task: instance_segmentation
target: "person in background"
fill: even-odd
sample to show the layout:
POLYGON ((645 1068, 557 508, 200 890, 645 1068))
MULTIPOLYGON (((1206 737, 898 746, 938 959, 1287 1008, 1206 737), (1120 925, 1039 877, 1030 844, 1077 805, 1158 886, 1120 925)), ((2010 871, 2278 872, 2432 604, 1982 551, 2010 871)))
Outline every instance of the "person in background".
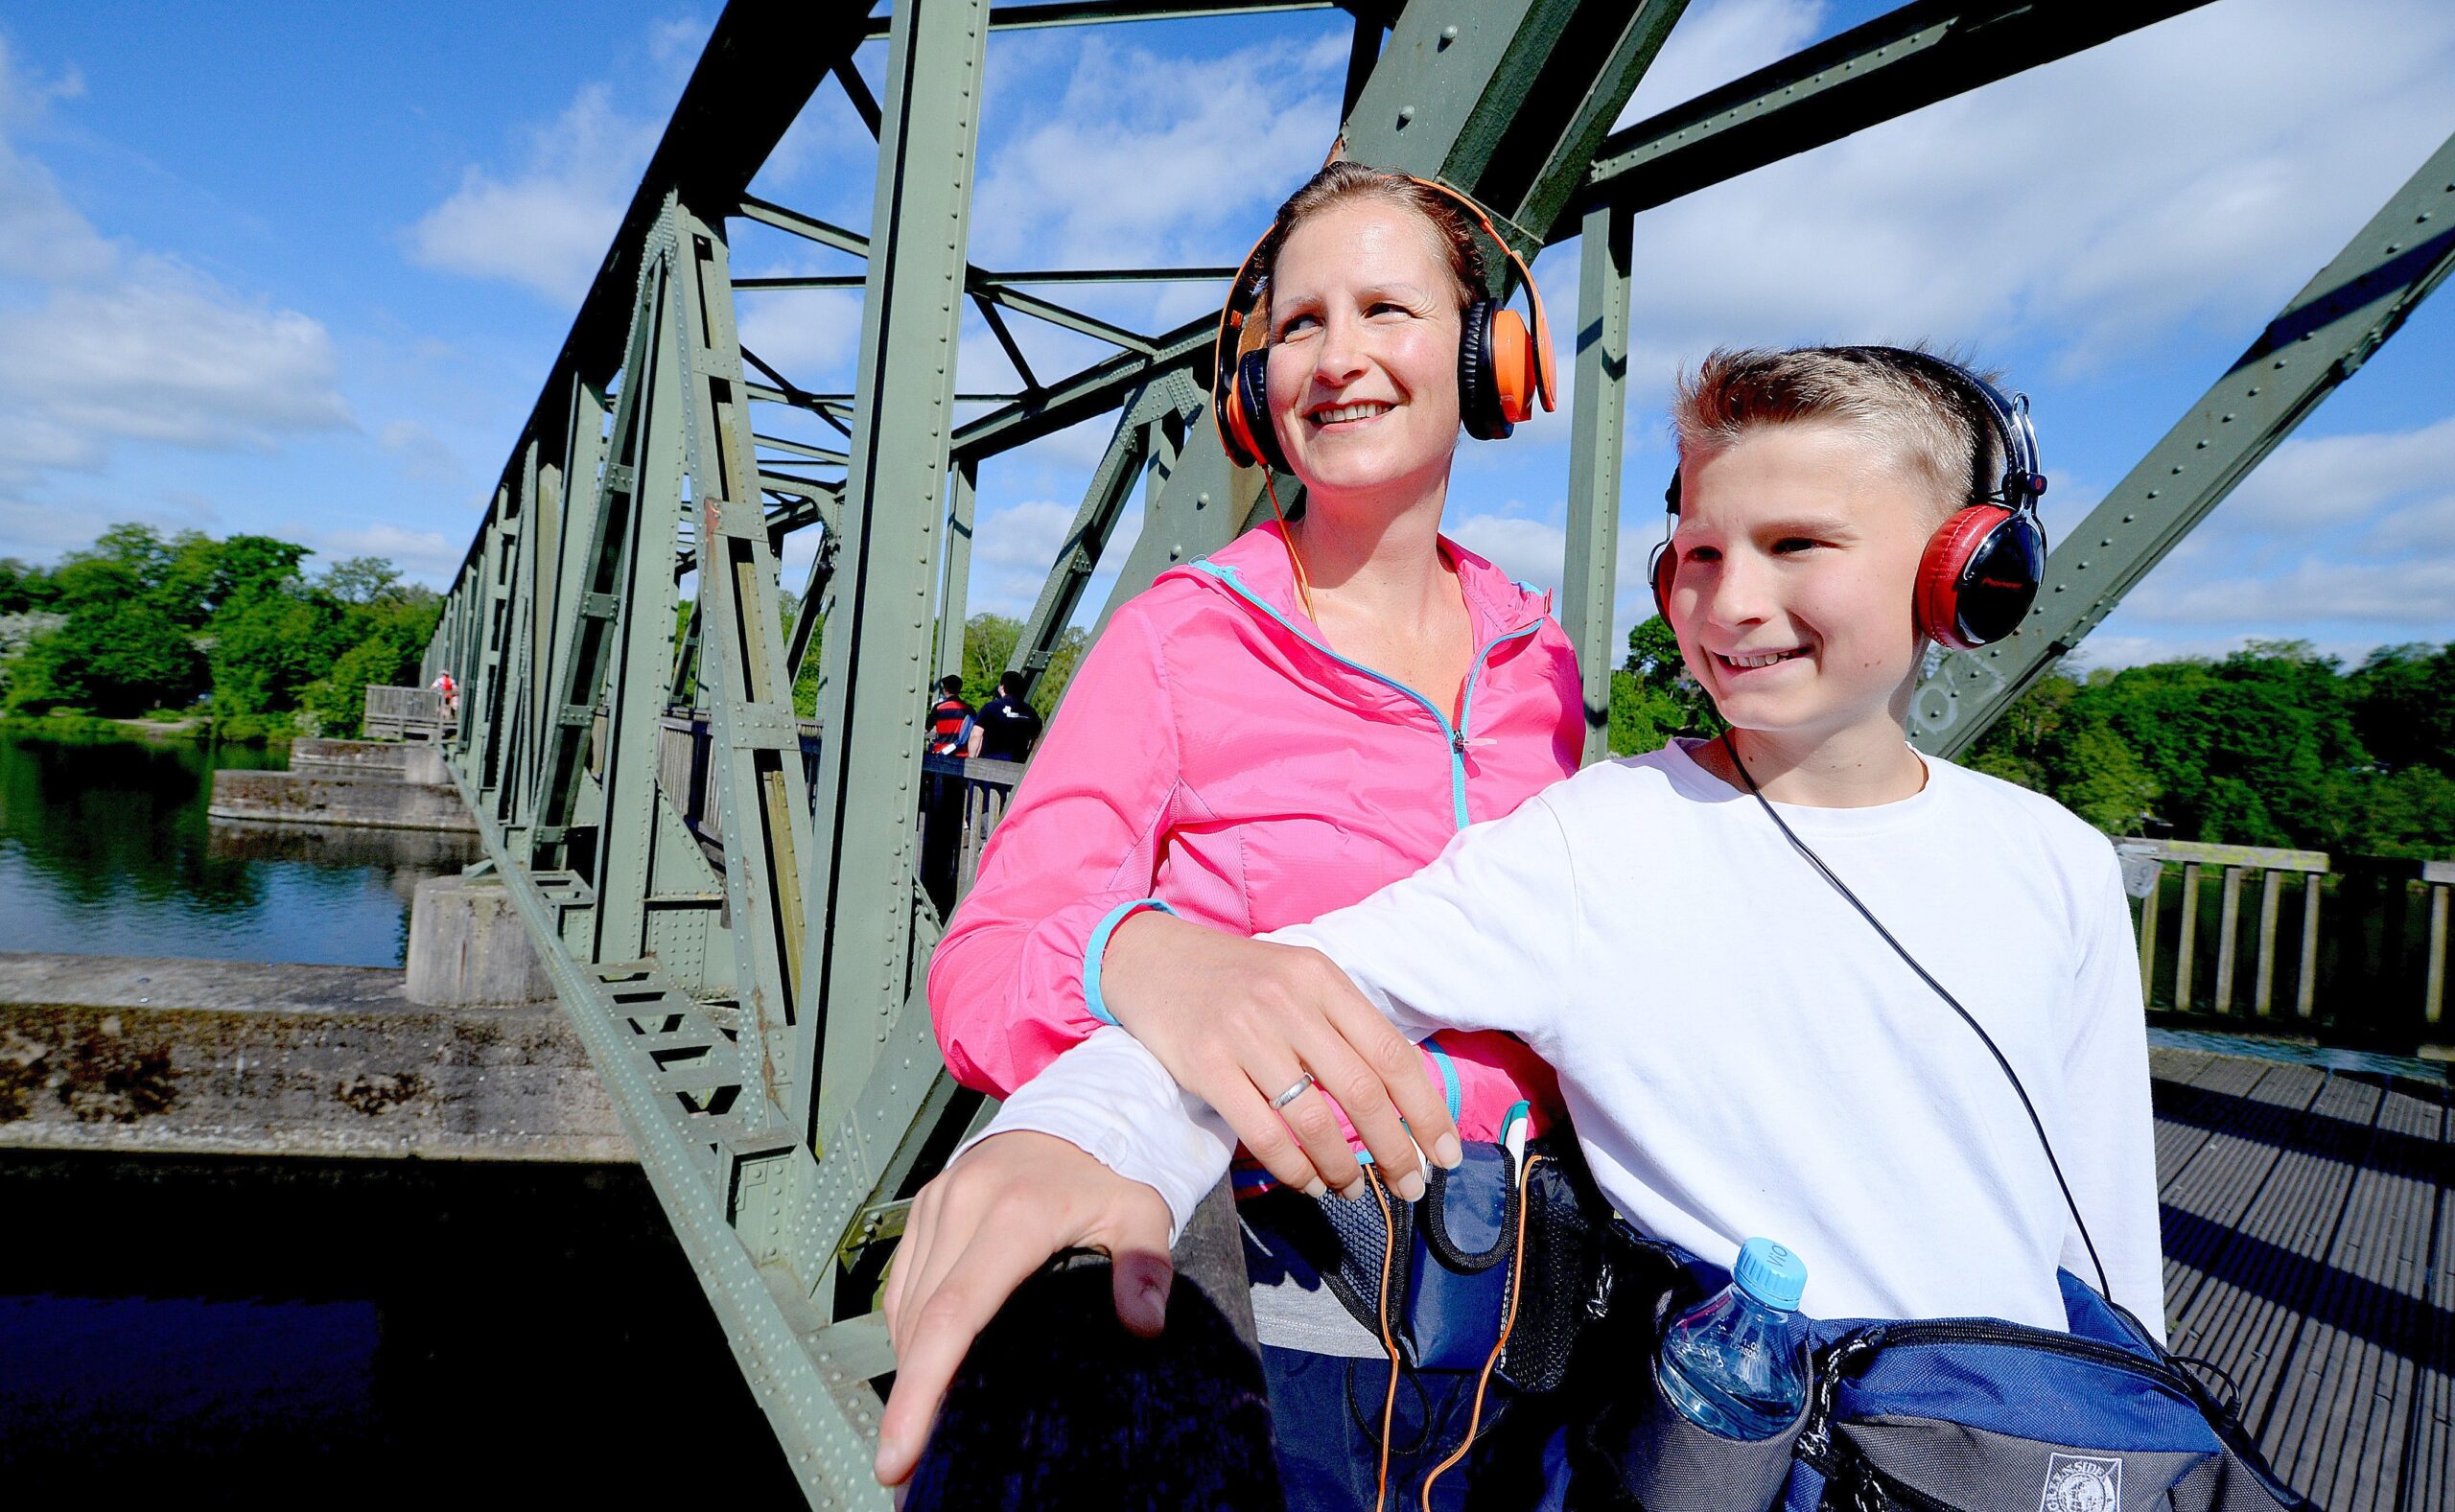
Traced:
POLYGON ((977 710, 965 751, 967 756, 1019 762, 1026 759, 1043 726, 1040 714, 1024 700, 1025 681, 1020 671, 1008 670, 1000 675, 997 695, 977 710))
POLYGON ((964 754, 975 709, 962 697, 962 681, 958 676, 949 675, 940 679, 937 685, 938 697, 929 709, 927 753, 931 755, 955 756, 964 754))

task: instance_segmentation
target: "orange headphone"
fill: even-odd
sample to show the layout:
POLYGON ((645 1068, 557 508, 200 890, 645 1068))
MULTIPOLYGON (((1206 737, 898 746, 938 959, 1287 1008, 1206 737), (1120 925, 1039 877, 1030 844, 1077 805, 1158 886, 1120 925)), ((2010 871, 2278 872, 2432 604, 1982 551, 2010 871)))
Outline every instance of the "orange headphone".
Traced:
MULTIPOLYGON (((1555 407, 1555 369, 1550 331, 1539 291, 1524 259, 1498 234, 1487 213, 1469 197, 1444 184, 1412 175, 1402 176, 1461 204, 1518 270, 1531 304, 1531 326, 1501 302, 1478 293, 1463 314, 1459 363, 1460 404, 1464 430, 1478 439, 1504 439, 1539 406, 1548 412, 1555 407)), ((1267 323, 1249 319, 1261 299, 1251 276, 1254 260, 1281 227, 1275 221, 1240 265, 1222 314, 1214 361, 1213 411, 1222 446, 1236 466, 1266 464, 1279 473, 1291 470, 1272 423, 1267 393, 1267 323)))

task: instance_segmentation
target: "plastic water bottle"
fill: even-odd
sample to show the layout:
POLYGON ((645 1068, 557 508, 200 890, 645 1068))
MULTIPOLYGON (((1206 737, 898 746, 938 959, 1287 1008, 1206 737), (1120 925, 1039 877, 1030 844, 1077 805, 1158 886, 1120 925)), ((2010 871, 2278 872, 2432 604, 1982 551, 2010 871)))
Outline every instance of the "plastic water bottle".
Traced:
POLYGON ((1742 1247, 1729 1286, 1675 1320, 1667 1331, 1653 1371, 1662 1398, 1691 1422, 1721 1437, 1737 1440, 1767 1440, 1793 1425, 1804 1404, 1808 1385, 1804 1330, 1796 1314, 1807 1277, 1804 1263, 1787 1247, 1764 1238, 1750 1238, 1742 1247))

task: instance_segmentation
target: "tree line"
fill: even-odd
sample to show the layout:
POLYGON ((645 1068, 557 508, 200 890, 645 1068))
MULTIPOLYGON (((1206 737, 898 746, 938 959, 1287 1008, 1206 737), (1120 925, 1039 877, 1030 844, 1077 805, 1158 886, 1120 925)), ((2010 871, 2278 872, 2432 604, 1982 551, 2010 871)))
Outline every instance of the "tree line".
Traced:
MULTIPOLYGON (((2455 856, 2455 643, 2381 646, 2352 667, 2298 640, 2255 641, 2220 659, 2186 658, 2117 669, 2083 669, 2070 658, 2031 684, 1961 759, 1966 765, 2053 797, 2106 833, 2372 855, 2434 858, 2455 856)), ((1723 728, 1705 694, 1684 671, 1672 632, 1655 616, 1630 632, 1627 659, 1613 677, 1608 741, 1615 754, 1642 754, 1676 734, 1712 735, 1723 728)))
POLYGON ((369 555, 343 559, 312 577, 302 570, 311 548, 267 536, 240 534, 217 540, 195 530, 165 536, 151 525, 123 523, 48 570, 0 558, 0 707, 13 715, 80 712, 109 718, 199 714, 219 740, 252 740, 298 733, 357 734, 366 685, 412 684, 442 609, 439 594, 402 579, 390 561, 369 555))

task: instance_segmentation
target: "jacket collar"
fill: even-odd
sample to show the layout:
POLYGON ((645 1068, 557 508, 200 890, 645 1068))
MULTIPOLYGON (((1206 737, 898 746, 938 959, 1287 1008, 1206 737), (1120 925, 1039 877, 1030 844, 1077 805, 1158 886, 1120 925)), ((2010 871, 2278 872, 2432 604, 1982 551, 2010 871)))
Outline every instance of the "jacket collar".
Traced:
MULTIPOLYGON (((1224 548, 1188 566, 1172 570, 1162 577, 1182 576, 1226 592, 1228 583, 1260 601, 1289 624, 1320 641, 1321 631, 1303 611, 1281 525, 1274 520, 1250 530, 1224 548)), ((1552 612, 1551 593, 1512 579, 1491 562, 1459 545, 1444 533, 1439 538, 1440 548, 1456 566, 1478 645, 1534 623, 1552 612)))

